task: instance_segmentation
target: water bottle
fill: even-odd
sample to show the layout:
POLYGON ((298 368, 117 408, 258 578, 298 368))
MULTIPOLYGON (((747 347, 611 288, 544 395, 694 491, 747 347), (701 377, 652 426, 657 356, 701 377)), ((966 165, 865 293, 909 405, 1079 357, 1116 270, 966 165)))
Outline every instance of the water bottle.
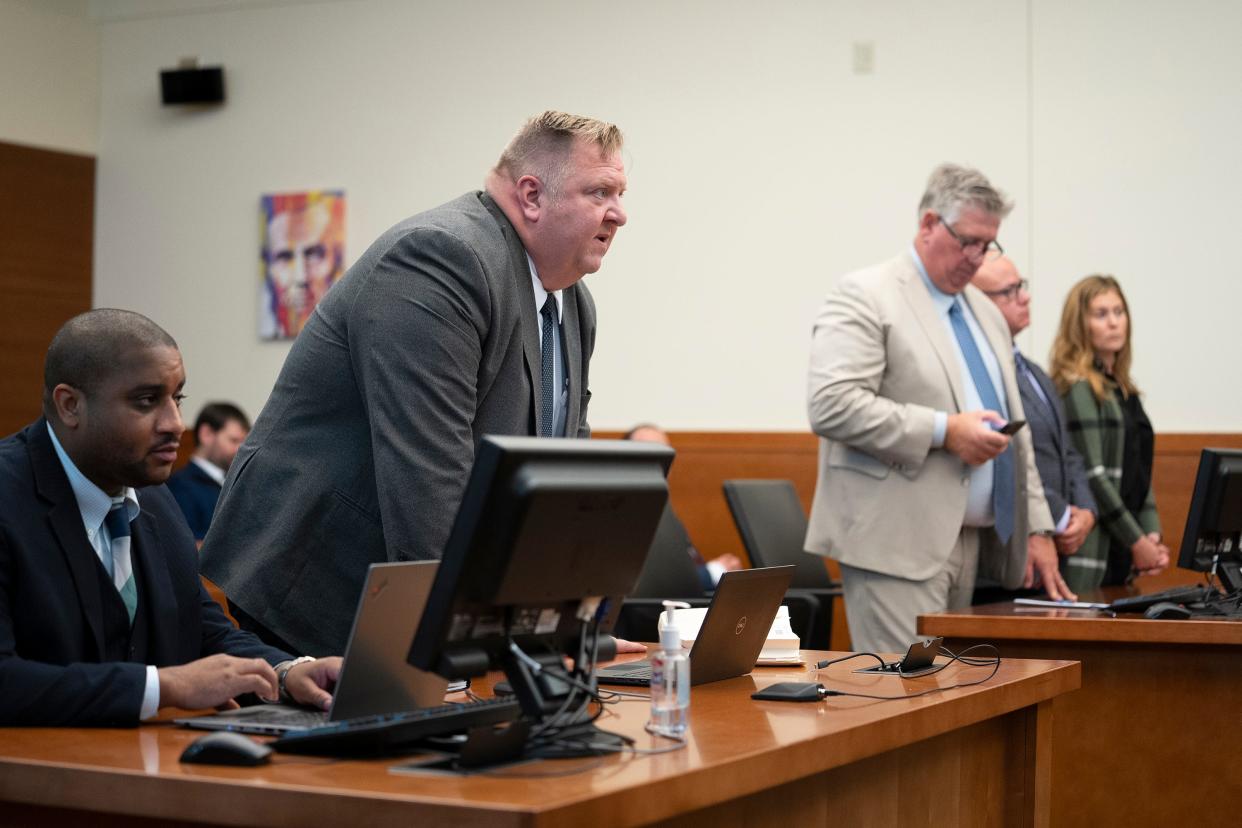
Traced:
POLYGON ((665 608, 665 624, 660 633, 660 648, 651 659, 651 709, 650 720, 646 727, 648 731, 671 738, 683 738, 687 726, 690 697, 690 665, 688 655, 682 650, 679 629, 676 624, 674 609, 690 607, 682 602, 665 600, 663 604, 665 608))

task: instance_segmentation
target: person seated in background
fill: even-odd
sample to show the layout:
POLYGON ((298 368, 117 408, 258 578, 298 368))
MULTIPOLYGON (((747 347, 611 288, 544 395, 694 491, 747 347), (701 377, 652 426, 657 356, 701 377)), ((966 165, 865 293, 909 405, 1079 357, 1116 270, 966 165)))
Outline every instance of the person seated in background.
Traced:
POLYGON ((185 516, 195 540, 201 543, 209 528, 226 474, 239 448, 249 432, 250 423, 244 412, 236 405, 226 402, 210 402, 201 409, 194 426, 195 451, 188 464, 170 477, 167 485, 185 516))
POLYGON ((1084 459, 1092 491, 1099 508, 1099 523, 1075 555, 1062 558, 1061 567, 1072 590, 1127 583, 1136 575, 1157 574, 1169 565, 1170 551, 1163 542, 1152 487, 1154 433, 1143 407, 1138 389, 1130 376, 1132 331, 1127 303, 1117 280, 1113 276, 1090 275, 1073 286, 1067 296, 1051 358, 1050 373, 1065 402, 1070 433, 1084 459))
POLYGON ((183 430, 179 407, 186 376, 176 342, 150 319, 129 311, 100 308, 72 318, 57 332, 46 355, 43 417, 0 442, 0 668, 0 726, 84 725, 135 725, 165 707, 193 709, 236 705, 235 697, 251 693, 272 701, 281 696, 318 708, 328 708, 341 660, 297 658, 235 628, 201 585, 194 541, 164 482, 169 476, 183 430))
MULTIPOLYGON (((743 569, 744 565, 739 557, 731 553, 725 553, 707 561, 689 539, 680 521, 672 511, 671 501, 667 508, 669 518, 675 522, 680 531, 687 539, 687 552, 697 565, 704 592, 713 590, 724 572, 743 569)), ((644 423, 631 428, 622 439, 657 443, 667 446, 671 445, 668 435, 656 425, 644 423)))
MULTIPOLYGON (((1081 456, 1075 448, 1069 435, 1064 407, 1054 384, 1039 366, 1025 358, 1015 344, 1013 350, 1017 382, 1033 445, 1036 465, 1055 525, 1054 541, 1061 556, 1077 553, 1096 523, 1096 507, 1081 456)), ((1014 338, 1030 325, 1030 296, 1027 285, 1010 259, 1003 255, 984 260, 971 282, 986 294, 1001 312, 1014 338)), ((1007 591, 982 579, 976 586, 974 603, 988 603, 1007 599, 1023 593, 1035 594, 1037 590, 1007 591)))

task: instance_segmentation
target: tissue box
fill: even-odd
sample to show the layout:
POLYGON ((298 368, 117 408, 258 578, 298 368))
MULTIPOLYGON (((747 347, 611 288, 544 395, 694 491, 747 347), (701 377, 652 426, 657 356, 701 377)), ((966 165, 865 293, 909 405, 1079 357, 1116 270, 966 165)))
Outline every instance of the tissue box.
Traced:
MULTIPOLYGON (((769 631, 766 641, 756 663, 762 665, 800 664, 802 660, 800 654, 800 641, 797 635, 793 633, 790 623, 788 608, 781 605, 769 631)), ((702 625, 708 608, 674 609, 676 626, 679 630, 682 647, 687 651, 691 649, 702 625)), ((660 631, 665 627, 665 614, 661 613, 658 624, 660 631)))

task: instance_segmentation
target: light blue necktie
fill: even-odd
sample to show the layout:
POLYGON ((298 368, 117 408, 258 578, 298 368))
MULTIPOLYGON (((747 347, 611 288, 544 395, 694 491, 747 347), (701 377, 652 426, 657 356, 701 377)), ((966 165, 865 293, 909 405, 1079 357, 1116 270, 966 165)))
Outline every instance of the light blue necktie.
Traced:
POLYGON ((554 402, 556 387, 554 365, 554 338, 557 333, 557 310, 554 295, 549 293, 541 310, 542 323, 541 358, 541 418, 539 428, 539 436, 549 437, 553 436, 555 420, 554 402))
POLYGON ((105 519, 105 525, 111 537, 112 566, 111 571, 114 584, 119 592, 128 614, 131 626, 135 617, 137 600, 136 585, 132 571, 130 524, 125 507, 124 501, 113 504, 105 519))
MULTIPOLYGON (((950 321, 969 371, 984 408, 1003 414, 1004 410, 964 316, 960 299, 955 299, 949 311, 950 321)), ((1007 543, 1013 533, 1014 515, 1013 511, 1014 491, 1014 452, 1011 445, 993 460, 993 505, 996 531, 1002 543, 1007 543)))

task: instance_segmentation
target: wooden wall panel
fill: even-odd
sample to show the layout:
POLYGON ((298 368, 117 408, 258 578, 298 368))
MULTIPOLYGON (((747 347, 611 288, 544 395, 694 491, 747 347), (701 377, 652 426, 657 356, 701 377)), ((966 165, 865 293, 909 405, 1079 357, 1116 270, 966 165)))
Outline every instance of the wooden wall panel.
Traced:
POLYGON ((4 321, 0 328, 0 436, 12 433, 33 420, 40 412, 44 355, 54 333, 67 319, 91 307, 95 158, 0 143, 0 272, 0 304, 4 321))
MULTIPOLYGON (((808 514, 816 480, 817 439, 809 433, 767 432, 673 432, 669 435, 677 454, 670 476, 670 496, 674 507, 696 545, 707 559, 730 552, 748 560, 723 495, 722 481, 733 478, 783 478, 792 480, 808 514)), ((1242 448, 1242 433, 1228 434, 1157 434, 1153 474, 1157 501, 1167 541, 1175 555, 1180 545, 1201 447, 1242 448)), ((1166 573, 1139 582, 1146 592, 1181 583, 1198 582, 1200 575, 1172 567, 1166 573)), ((831 645, 834 650, 849 650, 849 638, 842 602, 835 602, 831 645)), ((186 430, 182 440, 178 466, 184 464, 193 450, 193 436, 186 430)), ((597 431, 596 438, 621 438, 622 432, 597 431)), ((839 568, 833 560, 825 563, 834 578, 839 578, 839 568)))

